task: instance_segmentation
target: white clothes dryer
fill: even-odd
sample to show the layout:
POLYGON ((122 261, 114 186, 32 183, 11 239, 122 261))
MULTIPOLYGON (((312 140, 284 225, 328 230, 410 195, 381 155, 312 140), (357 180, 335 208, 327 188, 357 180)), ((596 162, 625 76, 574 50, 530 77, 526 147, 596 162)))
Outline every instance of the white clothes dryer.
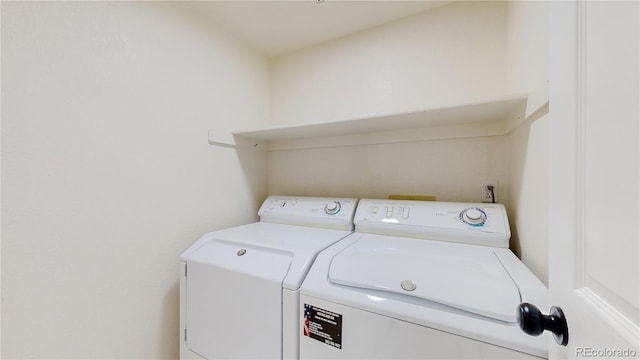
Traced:
POLYGON ((516 310, 521 302, 547 304, 547 289, 508 248, 510 233, 505 207, 499 204, 455 203, 360 199, 355 218, 356 232, 320 253, 301 288, 299 312, 303 326, 300 348, 300 359, 330 359, 481 358, 546 358, 548 335, 532 338, 521 331, 517 323, 516 310))
POLYGON ((280 359, 298 357, 299 321, 298 317, 299 289, 303 280, 319 252, 353 232, 353 217, 358 200, 351 198, 322 198, 279 196, 269 196, 259 210, 260 222, 208 233, 202 237, 181 255, 180 297, 181 341, 180 352, 181 358, 213 359, 256 358, 280 359))

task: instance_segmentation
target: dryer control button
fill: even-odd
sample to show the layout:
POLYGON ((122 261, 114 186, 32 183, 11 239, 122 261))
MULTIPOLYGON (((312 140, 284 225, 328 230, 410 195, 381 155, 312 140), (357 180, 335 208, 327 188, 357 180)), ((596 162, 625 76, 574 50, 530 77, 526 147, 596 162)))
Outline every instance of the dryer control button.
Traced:
POLYGON ((415 290, 417 286, 416 286, 415 282, 414 282, 410 280, 405 280, 401 282, 401 286, 403 290, 408 291, 413 291, 415 290))

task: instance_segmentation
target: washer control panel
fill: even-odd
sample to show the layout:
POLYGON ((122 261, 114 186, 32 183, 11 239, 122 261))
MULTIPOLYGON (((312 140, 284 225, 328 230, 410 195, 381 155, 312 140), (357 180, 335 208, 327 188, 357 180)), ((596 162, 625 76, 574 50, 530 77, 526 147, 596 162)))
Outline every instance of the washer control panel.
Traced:
POLYGON ((510 237, 510 230, 505 208, 502 204, 445 202, 425 201, 361 199, 354 220, 356 231, 362 232, 401 236, 502 247, 508 247, 508 241, 510 237))
POLYGON ((326 228, 342 229, 353 230, 353 220, 356 209, 357 199, 353 198, 298 197, 292 196, 269 196, 264 202, 258 212, 262 222, 266 222, 326 228))

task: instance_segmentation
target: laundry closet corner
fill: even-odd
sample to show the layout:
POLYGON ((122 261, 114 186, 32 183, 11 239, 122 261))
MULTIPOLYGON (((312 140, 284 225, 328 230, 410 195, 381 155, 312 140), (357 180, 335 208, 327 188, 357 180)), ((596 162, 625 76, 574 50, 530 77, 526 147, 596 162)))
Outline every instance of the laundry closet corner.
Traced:
MULTIPOLYGON (((513 2, 456 2, 363 32, 271 59, 271 125, 278 126, 316 124, 405 113, 416 109, 445 107, 523 95, 527 98, 527 109, 522 116, 496 131, 491 123, 465 125, 469 131, 451 131, 440 126, 430 126, 423 138, 399 137, 397 141, 361 141, 367 132, 321 139, 297 139, 298 147, 276 147, 268 152, 268 193, 353 196, 382 198, 392 193, 431 195, 442 201, 479 201, 481 182, 490 179, 498 180, 498 198, 507 208, 512 221, 514 250, 543 282, 547 281, 545 161, 546 157, 547 65, 547 5, 543 3, 513 2), (534 219, 535 227, 525 224, 524 218, 534 219), (324 141, 335 146, 319 145, 324 141)), ((396 120, 392 117, 388 118, 389 125, 396 120)))

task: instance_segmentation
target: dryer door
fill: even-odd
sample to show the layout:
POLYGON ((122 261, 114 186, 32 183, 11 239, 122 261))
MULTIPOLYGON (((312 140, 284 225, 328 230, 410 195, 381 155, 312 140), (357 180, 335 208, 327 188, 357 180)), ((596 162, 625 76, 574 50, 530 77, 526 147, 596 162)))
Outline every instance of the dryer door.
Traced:
POLYGON ((219 241, 212 241, 199 248, 187 261, 186 302, 186 343, 190 350, 208 359, 221 358, 281 358, 282 328, 282 282, 288 271, 291 261, 291 255, 284 252, 219 241))

